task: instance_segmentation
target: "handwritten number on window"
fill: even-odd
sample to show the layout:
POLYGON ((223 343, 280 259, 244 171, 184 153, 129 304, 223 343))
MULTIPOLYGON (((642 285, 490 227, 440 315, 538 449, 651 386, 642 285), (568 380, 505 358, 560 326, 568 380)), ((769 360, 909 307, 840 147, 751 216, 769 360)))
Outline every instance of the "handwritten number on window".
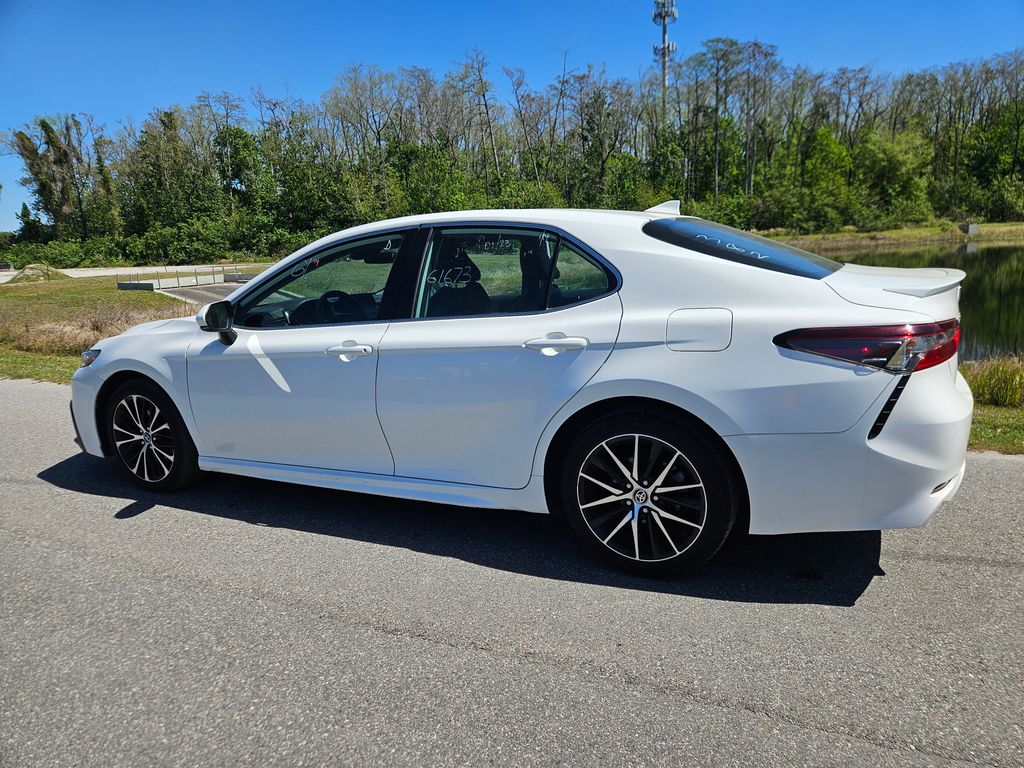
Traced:
POLYGON ((427 278, 427 283, 431 285, 439 285, 445 287, 450 287, 471 282, 471 272, 469 268, 460 266, 442 270, 436 269, 430 271, 427 278))

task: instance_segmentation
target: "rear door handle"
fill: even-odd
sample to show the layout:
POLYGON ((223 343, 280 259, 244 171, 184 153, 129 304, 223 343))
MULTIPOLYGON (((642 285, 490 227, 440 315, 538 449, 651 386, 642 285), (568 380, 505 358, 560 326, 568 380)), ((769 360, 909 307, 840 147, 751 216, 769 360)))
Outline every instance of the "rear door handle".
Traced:
POLYGON ((568 351, 585 349, 588 345, 588 339, 581 337, 568 337, 560 334, 542 338, 534 339, 524 342, 523 346, 528 349, 541 352, 544 356, 553 356, 568 351))
POLYGON ((369 345, 359 344, 354 341, 346 341, 339 345, 333 346, 325 350, 325 354, 336 357, 343 362, 350 362, 357 358, 367 356, 373 353, 373 347, 369 345))

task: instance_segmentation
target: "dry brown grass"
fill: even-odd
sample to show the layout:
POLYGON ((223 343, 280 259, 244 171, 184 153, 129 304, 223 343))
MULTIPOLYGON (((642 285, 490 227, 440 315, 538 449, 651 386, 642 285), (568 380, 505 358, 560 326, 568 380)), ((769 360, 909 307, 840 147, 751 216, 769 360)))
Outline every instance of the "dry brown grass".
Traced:
POLYGON ((92 346, 100 339, 119 334, 137 324, 151 321, 193 315, 198 307, 159 294, 137 291, 117 291, 114 280, 107 278, 81 278, 51 283, 34 283, 0 287, 0 346, 22 351, 55 355, 76 355, 92 346))
POLYGON ((118 309, 112 312, 96 309, 76 323, 60 323, 46 322, 25 327, 12 333, 6 328, 0 329, 0 336, 10 337, 10 347, 23 351, 50 354, 77 354, 93 346, 101 339, 117 335, 134 326, 146 322, 193 315, 197 310, 197 306, 181 302, 176 313, 170 313, 167 308, 157 309, 118 309))

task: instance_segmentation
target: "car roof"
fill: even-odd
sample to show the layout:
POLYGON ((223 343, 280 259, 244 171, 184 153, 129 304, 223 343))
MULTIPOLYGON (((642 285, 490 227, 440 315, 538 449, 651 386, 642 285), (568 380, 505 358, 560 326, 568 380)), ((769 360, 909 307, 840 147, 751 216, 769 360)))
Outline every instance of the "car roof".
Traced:
POLYGON ((335 239, 339 236, 349 237, 393 229, 426 225, 434 226, 452 223, 472 222, 500 224, 504 223, 535 224, 563 229, 570 233, 581 237, 598 229, 616 229, 627 228, 639 233, 641 225, 647 221, 672 215, 660 212, 593 209, 480 209, 415 215, 389 219, 356 226, 327 236, 324 241, 335 239))

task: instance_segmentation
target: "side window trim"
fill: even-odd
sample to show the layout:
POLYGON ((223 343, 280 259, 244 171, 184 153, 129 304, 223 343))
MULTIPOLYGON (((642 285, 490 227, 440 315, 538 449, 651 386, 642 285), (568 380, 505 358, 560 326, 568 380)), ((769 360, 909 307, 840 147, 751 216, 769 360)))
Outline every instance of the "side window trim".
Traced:
POLYGON ((587 303, 604 297, 616 292, 620 288, 617 271, 613 272, 607 262, 590 249, 579 242, 564 235, 559 235, 548 281, 545 311, 555 311, 587 303), (567 244, 585 260, 604 272, 608 282, 608 289, 585 300, 555 307, 550 306, 554 276, 558 267, 558 262, 561 256, 563 244, 567 244))
MULTIPOLYGON (((408 316, 392 318, 396 322, 465 319, 480 319, 486 317, 510 317, 536 315, 560 311, 602 299, 619 291, 622 286, 622 276, 618 269, 597 251, 568 232, 551 225, 518 221, 482 220, 458 220, 450 222, 422 225, 421 229, 426 232, 418 256, 418 267, 409 269, 409 275, 415 275, 408 316), (549 273, 544 309, 520 313, 494 313, 483 315, 464 315, 444 317, 415 317, 414 310, 418 301, 428 252, 428 246, 435 234, 443 230, 462 228, 487 228, 517 229, 546 232, 559 238, 557 248, 560 249, 563 242, 568 243, 605 272, 609 279, 609 287, 607 291, 581 302, 557 307, 550 307, 550 290, 554 267, 549 273)), ((558 249, 556 251, 552 267, 557 266, 558 249)))
MULTIPOLYGON (((427 254, 427 249, 432 233, 432 228, 426 224, 413 228, 414 234, 408 237, 408 249, 404 242, 396 261, 395 268, 389 278, 389 289, 391 277, 395 279, 395 286, 390 295, 386 293, 385 298, 390 297, 387 307, 390 320, 398 321, 413 319, 419 279, 427 254)), ((382 313, 385 305, 382 300, 382 313)))
MULTIPOLYGON (((381 304, 381 313, 376 319, 367 321, 353 321, 320 324, 313 326, 274 326, 246 328, 247 331, 292 331, 301 329, 338 327, 389 322, 396 318, 392 317, 396 302, 391 298, 401 286, 397 276, 402 270, 409 252, 418 238, 414 235, 404 237, 384 288, 381 304)), ((337 239, 327 243, 296 258, 290 257, 277 269, 268 275, 255 285, 247 286, 244 292, 232 300, 232 306, 235 310, 243 302, 287 272, 294 269, 294 265, 301 261, 340 247, 394 234, 418 233, 422 228, 414 226, 386 229, 337 239)))

